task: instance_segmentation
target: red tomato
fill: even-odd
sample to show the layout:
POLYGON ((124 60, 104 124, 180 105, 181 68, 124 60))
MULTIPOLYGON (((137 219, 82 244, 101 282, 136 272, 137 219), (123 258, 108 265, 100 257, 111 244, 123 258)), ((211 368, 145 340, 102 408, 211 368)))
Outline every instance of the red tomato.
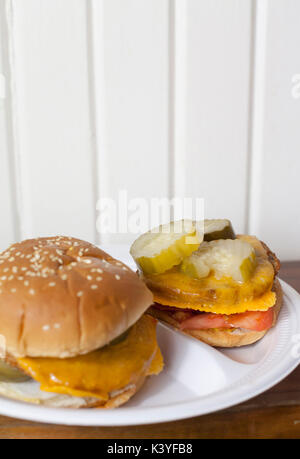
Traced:
POLYGON ((272 327, 274 316, 274 312, 272 307, 266 311, 255 311, 236 314, 229 316, 228 321, 233 327, 238 328, 242 328, 250 330, 259 331, 267 330, 272 327))
POLYGON ((220 314, 206 313, 201 313, 194 316, 184 321, 180 325, 180 329, 196 329, 200 330, 200 329, 223 328, 233 328, 230 324, 225 321, 226 316, 220 314))
POLYGON ((270 308, 269 310, 261 312, 262 311, 252 311, 228 315, 215 314, 211 313, 204 313, 198 314, 184 321, 180 325, 180 329, 196 329, 201 330, 201 329, 224 328, 243 328, 248 330, 261 331, 266 330, 272 327, 274 315, 273 308, 270 308))

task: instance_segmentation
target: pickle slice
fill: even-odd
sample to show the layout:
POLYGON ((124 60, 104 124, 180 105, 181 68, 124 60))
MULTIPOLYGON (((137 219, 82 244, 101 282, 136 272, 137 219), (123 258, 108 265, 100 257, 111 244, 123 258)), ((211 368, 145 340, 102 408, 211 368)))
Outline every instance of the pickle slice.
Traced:
POLYGON ((204 222, 204 240, 208 242, 215 240, 224 239, 237 239, 230 220, 224 219, 206 219, 204 222))
POLYGON ((157 274, 162 273, 181 263, 184 258, 189 256, 198 249, 203 239, 203 233, 197 228, 195 223, 189 220, 182 220, 158 227, 144 234, 137 239, 132 246, 130 252, 139 268, 146 274, 157 274))
POLYGON ((17 368, 11 366, 2 361, 0 361, 0 381, 5 382, 24 382, 30 379, 30 378, 17 368))
POLYGON ((245 282, 249 280, 253 274, 256 266, 256 257, 254 248, 248 243, 239 239, 233 240, 228 239, 208 242, 203 242, 198 250, 189 257, 184 259, 180 267, 180 271, 192 277, 200 279, 206 277, 212 272, 217 279, 225 277, 229 277, 238 282, 245 282))
POLYGON ((130 327, 130 328, 118 337, 116 338, 107 345, 108 346, 113 346, 122 342, 123 341, 125 341, 128 336, 130 332, 132 327, 130 327))

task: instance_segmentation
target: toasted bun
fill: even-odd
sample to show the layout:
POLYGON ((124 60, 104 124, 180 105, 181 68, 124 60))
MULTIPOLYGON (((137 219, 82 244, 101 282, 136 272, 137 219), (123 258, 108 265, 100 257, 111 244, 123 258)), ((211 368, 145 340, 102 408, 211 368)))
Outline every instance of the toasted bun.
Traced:
POLYGON ((31 239, 14 245, 0 256, 0 333, 5 339, 7 353, 14 357, 51 357, 66 358, 87 353, 104 346, 124 332, 137 321, 154 300, 151 293, 137 275, 122 263, 116 260, 95 246, 77 239, 65 237, 31 239))
MULTIPOLYGON (((214 347, 238 347, 251 344, 259 340, 266 334, 268 330, 260 331, 262 332, 238 330, 238 333, 233 333, 225 329, 208 329, 204 330, 183 330, 185 334, 192 336, 214 347)), ((166 311, 152 307, 150 310, 151 315, 171 325, 177 329, 179 329, 179 323, 175 320, 173 316, 166 311)), ((275 310, 273 327, 275 325, 283 302, 283 295, 281 286, 278 280, 275 279, 273 287, 277 297, 274 309, 275 310)))

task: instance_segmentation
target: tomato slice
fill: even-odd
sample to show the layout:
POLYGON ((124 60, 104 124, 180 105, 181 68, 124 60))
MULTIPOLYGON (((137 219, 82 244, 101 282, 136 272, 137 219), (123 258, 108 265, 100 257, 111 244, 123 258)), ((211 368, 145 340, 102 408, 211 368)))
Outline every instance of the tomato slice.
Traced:
POLYGON ((266 330, 272 327, 274 316, 273 307, 266 311, 251 311, 242 313, 227 315, 208 313, 201 313, 183 321, 180 325, 180 329, 196 329, 201 330, 201 329, 224 328, 243 328, 248 330, 261 331, 266 330))
POLYGON ((198 329, 198 330, 202 329, 223 328, 232 328, 232 326, 225 320, 227 316, 221 314, 205 313, 196 314, 196 315, 184 321, 180 325, 181 330, 188 329, 198 329))
POLYGON ((272 307, 266 311, 254 311, 237 314, 232 314, 234 315, 229 316, 228 321, 233 327, 238 328, 242 328, 250 330, 259 331, 267 330, 272 327, 274 316, 274 312, 272 307))

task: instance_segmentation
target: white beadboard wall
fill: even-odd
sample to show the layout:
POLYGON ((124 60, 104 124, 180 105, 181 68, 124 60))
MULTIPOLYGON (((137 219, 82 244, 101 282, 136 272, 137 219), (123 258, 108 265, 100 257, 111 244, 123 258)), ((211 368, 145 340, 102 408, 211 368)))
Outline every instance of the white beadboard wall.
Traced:
POLYGON ((4 4, 3 1, 0 5, 0 73, 1 77, 0 88, 0 182, 0 212, 2 217, 0 227, 0 246, 3 248, 12 243, 19 235, 18 228, 17 207, 15 188, 13 152, 13 136, 11 120, 12 108, 12 102, 10 90, 5 80, 5 76, 9 76, 9 48, 8 46, 4 4))
POLYGON ((252 21, 251 0, 214 0, 210 1, 186 0, 186 21, 184 38, 186 47, 185 62, 181 63, 181 71, 184 71, 186 94, 184 102, 185 124, 185 143, 182 147, 182 153, 185 157, 184 174, 186 178, 185 194, 189 196, 204 196, 206 215, 212 219, 216 215, 231 218, 239 232, 246 231, 247 213, 247 179, 249 111, 250 72, 251 58, 252 21))
POLYGON ((299 0, 25 0, 0 0, 0 71, 6 78, 6 100, 0 100, 0 211, 3 218, 0 227, 0 248, 17 239, 38 235, 70 234, 96 242, 125 242, 133 238, 125 235, 101 236, 96 231, 96 203, 100 197, 117 197, 119 190, 127 190, 129 198, 182 196, 205 198, 205 212, 208 217, 230 217, 238 231, 249 231, 266 240, 283 260, 300 259, 298 236, 300 232, 300 187, 298 178, 300 170, 300 98, 293 93, 293 77, 300 73, 300 55, 299 0))

